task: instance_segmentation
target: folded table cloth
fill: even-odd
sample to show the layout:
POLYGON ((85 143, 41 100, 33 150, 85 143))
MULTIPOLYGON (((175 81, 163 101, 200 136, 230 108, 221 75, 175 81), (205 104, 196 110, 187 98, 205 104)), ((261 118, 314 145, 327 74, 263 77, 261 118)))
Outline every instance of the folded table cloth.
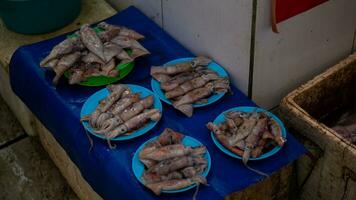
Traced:
MULTIPOLYGON (((116 142, 116 149, 110 149, 105 141, 99 138, 92 137, 94 143, 93 148, 89 152, 90 144, 79 117, 81 108, 88 97, 104 87, 89 87, 69 85, 64 77, 56 87, 52 84, 53 72, 40 68, 39 63, 55 45, 64 39, 66 34, 52 39, 29 45, 20 47, 13 56, 10 65, 10 78, 12 89, 48 129, 78 167, 85 179, 100 196, 107 199, 191 199, 194 189, 182 193, 155 195, 136 180, 131 167, 133 154, 140 145, 149 139, 160 134, 166 128, 170 128, 195 138, 206 146, 211 156, 212 162, 211 169, 207 177, 209 186, 201 186, 197 198, 202 199, 220 199, 230 194, 241 190, 264 179, 265 178, 245 168, 241 160, 230 157, 218 149, 211 139, 210 132, 205 125, 208 121, 213 121, 217 115, 230 108, 240 106, 257 106, 232 84, 232 95, 227 94, 220 100, 208 106, 195 109, 193 117, 189 118, 185 116, 171 106, 163 103, 163 114, 161 120, 152 130, 141 136, 131 140, 116 142)), ((147 37, 139 42, 152 53, 136 60, 134 69, 121 83, 136 84, 151 89, 150 85, 151 77, 149 72, 152 65, 160 65, 177 58, 195 56, 177 42, 135 7, 130 7, 105 20, 109 23, 128 27, 137 31, 147 37)), ((287 133, 287 143, 278 153, 264 160, 249 162, 250 166, 269 174, 279 170, 305 153, 304 147, 291 135, 287 133)))

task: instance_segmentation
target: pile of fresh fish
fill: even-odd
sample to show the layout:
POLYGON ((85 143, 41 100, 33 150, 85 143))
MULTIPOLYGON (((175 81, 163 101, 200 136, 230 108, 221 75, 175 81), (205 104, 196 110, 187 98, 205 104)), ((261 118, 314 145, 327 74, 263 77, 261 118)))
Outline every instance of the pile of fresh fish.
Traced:
POLYGON ((247 167, 247 162, 251 156, 255 158, 269 151, 278 145, 283 147, 285 140, 282 136, 281 128, 277 122, 262 112, 251 112, 251 113, 236 111, 232 111, 225 114, 225 121, 219 125, 215 125, 214 123, 210 122, 207 124, 207 128, 212 131, 223 146, 235 154, 239 155, 243 158, 243 162, 247 167))
POLYGON ((56 75, 52 81, 56 85, 59 79, 66 71, 70 71, 69 84, 75 84, 81 82, 92 76, 101 76, 114 77, 118 76, 120 72, 116 69, 116 65, 131 62, 136 58, 150 53, 136 40, 144 39, 144 36, 130 29, 101 22, 96 26, 103 31, 97 33, 95 30, 88 25, 83 25, 79 31, 77 32, 75 37, 71 37, 66 39, 54 47, 51 51, 48 56, 41 61, 40 66, 52 68, 56 75), (131 54, 127 52, 131 50, 131 54))
POLYGON ((108 139, 116 137, 120 135, 129 135, 136 130, 142 127, 151 120, 157 121, 161 118, 161 114, 160 110, 152 108, 154 101, 154 99, 152 95, 146 97, 141 99, 139 93, 133 93, 126 85, 120 84, 115 85, 110 85, 106 88, 111 92, 108 96, 99 103, 94 112, 87 116, 85 116, 80 120, 85 121, 89 121, 90 126, 93 128, 96 133, 105 135, 108 139))
POLYGON ((144 185, 158 195, 164 190, 175 190, 184 188, 196 183, 197 184, 207 184, 207 180, 201 175, 208 165, 207 161, 204 157, 206 150, 205 146, 191 147, 182 144, 183 134, 173 131, 172 129, 166 128, 157 139, 146 144, 139 154, 139 159, 145 166, 145 170, 142 177, 144 185))
POLYGON ((354 144, 356 144, 356 112, 346 112, 339 118, 336 124, 331 128, 347 140, 354 144))
POLYGON ((153 66, 151 69, 151 74, 160 84, 161 89, 165 92, 166 97, 173 102, 173 106, 190 118, 193 113, 193 104, 202 103, 206 103, 208 97, 215 93, 224 93, 230 90, 229 84, 230 84, 228 77, 221 77, 214 71, 206 67, 212 60, 205 57, 198 57, 191 61, 167 66, 153 66))

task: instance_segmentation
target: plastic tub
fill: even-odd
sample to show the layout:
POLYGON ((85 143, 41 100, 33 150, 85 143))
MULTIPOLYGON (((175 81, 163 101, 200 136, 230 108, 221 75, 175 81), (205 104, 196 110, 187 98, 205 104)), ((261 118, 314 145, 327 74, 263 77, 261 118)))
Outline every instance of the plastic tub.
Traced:
POLYGON ((0 16, 4 22, 8 29, 17 32, 27 34, 37 34, 49 32, 53 31, 62 27, 68 24, 74 20, 78 15, 80 11, 81 5, 81 0, 59 0, 61 1, 53 0, 0 0, 0 16))

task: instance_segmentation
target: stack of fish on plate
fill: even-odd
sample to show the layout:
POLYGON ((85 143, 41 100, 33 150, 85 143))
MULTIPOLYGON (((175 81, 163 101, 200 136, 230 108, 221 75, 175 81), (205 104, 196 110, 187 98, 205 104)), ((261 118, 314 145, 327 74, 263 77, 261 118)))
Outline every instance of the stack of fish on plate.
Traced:
POLYGON ((225 114, 225 120, 222 124, 217 125, 211 122, 207 124, 208 129, 212 131, 223 146, 235 154, 242 157, 245 165, 250 157, 251 156, 255 158, 269 151, 278 145, 283 147, 285 140, 283 139, 281 129, 278 123, 273 119, 263 112, 251 112, 251 113, 236 111, 232 111, 225 114))
POLYGON ((174 107, 189 117, 191 117, 193 113, 193 104, 206 103, 208 97, 215 93, 225 93, 230 89, 229 85, 230 83, 228 77, 221 77, 214 71, 206 67, 212 60, 205 57, 198 57, 189 62, 185 62, 166 66, 153 66, 151 69, 151 76, 159 82, 161 88, 165 93, 166 98, 172 101, 174 107))
POLYGON ((150 120, 157 121, 161 118, 161 114, 160 110, 152 108, 154 101, 154 99, 152 95, 146 97, 141 99, 139 93, 133 93, 126 85, 120 84, 106 86, 107 88, 110 92, 110 93, 105 99, 101 100, 99 104, 96 108, 94 112, 87 116, 85 116, 80 120, 85 121, 89 121, 90 126, 93 128, 96 133, 100 134, 104 134, 106 138, 110 139, 116 137, 120 135, 130 135, 134 131, 142 127, 150 120))
POLYGON ((207 184, 205 177, 201 176, 208 164, 208 161, 203 157, 207 149, 203 146, 193 147, 185 146, 182 142, 184 135, 167 128, 161 134, 157 139, 147 143, 139 154, 139 159, 145 166, 145 170, 142 176, 143 181, 145 186, 152 190, 157 195, 166 190, 177 190, 196 184, 207 184))
POLYGON ((43 59, 40 64, 43 67, 48 67, 54 70, 56 75, 53 80, 54 84, 56 84, 61 76, 68 70, 70 75, 69 80, 69 84, 76 84, 81 82, 92 76, 101 76, 114 77, 118 76, 120 72, 116 68, 117 65, 127 63, 132 61, 136 58, 150 53, 149 51, 142 46, 137 40, 145 38, 144 36, 130 29, 123 27, 111 25, 101 21, 97 26, 100 31, 96 31, 88 25, 83 25, 77 33, 61 42, 52 49, 48 56, 43 59))

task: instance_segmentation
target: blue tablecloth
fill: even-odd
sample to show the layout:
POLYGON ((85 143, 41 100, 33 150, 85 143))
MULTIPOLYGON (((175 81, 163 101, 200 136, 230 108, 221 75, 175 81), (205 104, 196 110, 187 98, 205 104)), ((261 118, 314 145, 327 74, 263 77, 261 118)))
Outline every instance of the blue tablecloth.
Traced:
MULTIPOLYGON (((252 106, 256 105, 236 88, 232 87, 234 95, 226 95, 219 101, 207 107, 195 109, 193 117, 187 118, 168 105, 164 103, 163 116, 155 128, 148 133, 138 138, 129 141, 117 142, 116 150, 110 150, 105 141, 94 137, 94 148, 88 153, 90 145, 83 127, 79 121, 79 115, 82 105, 90 95, 98 91, 102 87, 88 87, 68 85, 66 80, 62 79, 56 88, 52 84, 53 72, 40 68, 38 63, 50 51, 53 46, 63 40, 67 36, 63 35, 55 38, 19 48, 12 58, 10 66, 10 77, 12 89, 39 119, 51 132, 73 161, 79 168, 83 176, 96 192, 105 199, 191 199, 194 190, 178 194, 163 194, 159 198, 139 183, 134 176, 131 167, 132 157, 137 148, 148 139, 161 133, 164 128, 169 127, 198 139, 206 145, 212 157, 212 168, 207 178, 210 186, 202 186, 198 194, 198 199, 220 199, 227 195, 245 188, 264 179, 263 177, 246 169, 240 160, 229 157, 220 151, 213 143, 208 130, 205 125, 208 121, 212 121, 219 114, 229 108, 239 106, 252 106)), ((138 59, 134 71, 121 82, 140 85, 150 89, 150 79, 149 70, 151 65, 160 65, 175 58, 194 56, 147 17, 133 6, 104 21, 114 24, 123 25, 136 30, 147 37, 141 42, 151 53, 151 55, 138 59)), ((296 159, 305 152, 304 147, 297 142, 292 135, 288 134, 288 142, 277 154, 270 158, 259 161, 251 161, 250 165, 269 174, 279 170, 296 159)))

